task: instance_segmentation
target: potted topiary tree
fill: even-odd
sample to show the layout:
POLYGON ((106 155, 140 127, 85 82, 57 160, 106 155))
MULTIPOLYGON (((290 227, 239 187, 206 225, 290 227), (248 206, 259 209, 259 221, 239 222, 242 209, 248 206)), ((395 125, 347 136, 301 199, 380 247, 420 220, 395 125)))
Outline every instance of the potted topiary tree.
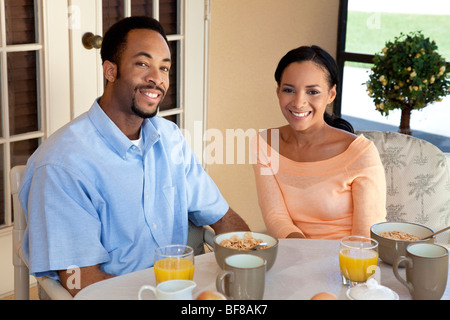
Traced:
POLYGON ((399 132, 411 135, 410 120, 412 110, 422 109, 433 102, 441 101, 443 97, 449 94, 450 82, 446 77, 450 71, 450 67, 446 64, 445 59, 438 54, 436 43, 427 38, 419 31, 410 33, 406 35, 402 33, 392 42, 388 42, 381 52, 376 54, 373 60, 374 65, 369 75, 369 79, 366 83, 368 93, 373 100, 378 111, 383 115, 387 116, 391 110, 398 109, 402 110, 399 132))

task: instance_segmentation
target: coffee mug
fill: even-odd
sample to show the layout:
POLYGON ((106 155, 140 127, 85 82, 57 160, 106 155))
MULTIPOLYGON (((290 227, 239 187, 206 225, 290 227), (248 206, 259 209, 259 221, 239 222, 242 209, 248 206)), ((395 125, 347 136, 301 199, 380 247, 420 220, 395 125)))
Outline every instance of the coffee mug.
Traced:
POLYGON ((264 294, 266 267, 266 260, 258 256, 247 254, 238 254, 226 257, 225 257, 223 270, 218 275, 216 281, 216 287, 219 292, 231 299, 242 300, 261 300, 264 294))
POLYGON ((436 244, 422 243, 409 245, 406 249, 406 256, 399 256, 394 262, 393 267, 394 275, 401 283, 407 287, 411 295, 414 300, 439 300, 442 296, 446 288, 448 273, 449 257, 449 253, 446 248, 436 244), (405 262, 406 272, 406 280, 402 278, 398 271, 400 262, 405 262))

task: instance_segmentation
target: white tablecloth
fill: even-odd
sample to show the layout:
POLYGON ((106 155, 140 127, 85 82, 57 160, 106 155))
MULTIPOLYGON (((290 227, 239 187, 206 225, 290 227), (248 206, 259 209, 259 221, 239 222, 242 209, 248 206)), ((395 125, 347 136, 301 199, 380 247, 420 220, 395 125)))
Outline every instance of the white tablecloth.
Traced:
MULTIPOLYGON (((273 267, 266 273, 266 282, 264 300, 308 300, 318 292, 330 292, 342 299, 347 299, 346 295, 347 287, 342 286, 338 258, 339 241, 327 240, 287 239, 280 239, 277 259, 273 267)), ((85 300, 90 299, 117 299, 121 300, 136 299, 140 287, 147 284, 155 285, 153 267, 96 283, 85 288, 76 295, 75 299, 85 300)), ((195 266, 194 281, 198 284, 193 292, 194 299, 201 292, 205 290, 215 290, 215 279, 220 270, 215 260, 214 253, 207 253, 195 257, 195 266)), ((391 266, 380 261, 379 266, 380 274, 379 279, 382 285, 386 286, 397 292, 401 300, 411 299, 409 292, 395 277, 391 266)), ((450 300, 450 274, 446 290, 442 299, 450 300)), ((153 293, 147 290, 143 295, 144 299, 154 299, 153 293)), ((400 272, 404 275, 404 269, 400 272)))

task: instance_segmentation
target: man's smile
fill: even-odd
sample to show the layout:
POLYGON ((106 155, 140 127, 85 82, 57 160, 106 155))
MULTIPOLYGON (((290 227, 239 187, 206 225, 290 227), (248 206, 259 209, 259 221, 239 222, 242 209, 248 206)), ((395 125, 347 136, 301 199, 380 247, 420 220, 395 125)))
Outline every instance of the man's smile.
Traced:
POLYGON ((151 98, 157 98, 159 95, 160 94, 148 92, 147 93, 145 92, 142 93, 144 94, 151 98))
POLYGON ((164 97, 164 90, 160 88, 155 86, 155 87, 148 88, 150 87, 138 87, 136 90, 136 92, 138 92, 143 95, 145 99, 150 101, 153 102, 154 102, 162 97, 164 97))

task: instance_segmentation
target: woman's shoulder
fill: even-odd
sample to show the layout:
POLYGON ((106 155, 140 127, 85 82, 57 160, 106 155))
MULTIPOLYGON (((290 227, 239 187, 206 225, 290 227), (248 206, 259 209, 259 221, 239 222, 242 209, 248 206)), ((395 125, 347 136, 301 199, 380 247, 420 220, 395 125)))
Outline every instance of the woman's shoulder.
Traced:
POLYGON ((334 158, 337 156, 342 155, 346 153, 351 149, 355 142, 358 138, 358 136, 354 134, 344 130, 330 127, 330 132, 328 133, 328 137, 323 143, 321 148, 323 151, 323 158, 334 158))
POLYGON ((351 162, 355 164, 359 163, 358 167, 359 166, 367 167, 378 166, 382 166, 378 149, 372 141, 368 139, 363 135, 358 135, 352 143, 348 149, 347 153, 349 158, 353 159, 351 162))
POLYGON ((335 128, 331 128, 332 132, 330 142, 339 144, 345 149, 347 149, 358 137, 358 136, 350 132, 346 131, 342 129, 335 128))

